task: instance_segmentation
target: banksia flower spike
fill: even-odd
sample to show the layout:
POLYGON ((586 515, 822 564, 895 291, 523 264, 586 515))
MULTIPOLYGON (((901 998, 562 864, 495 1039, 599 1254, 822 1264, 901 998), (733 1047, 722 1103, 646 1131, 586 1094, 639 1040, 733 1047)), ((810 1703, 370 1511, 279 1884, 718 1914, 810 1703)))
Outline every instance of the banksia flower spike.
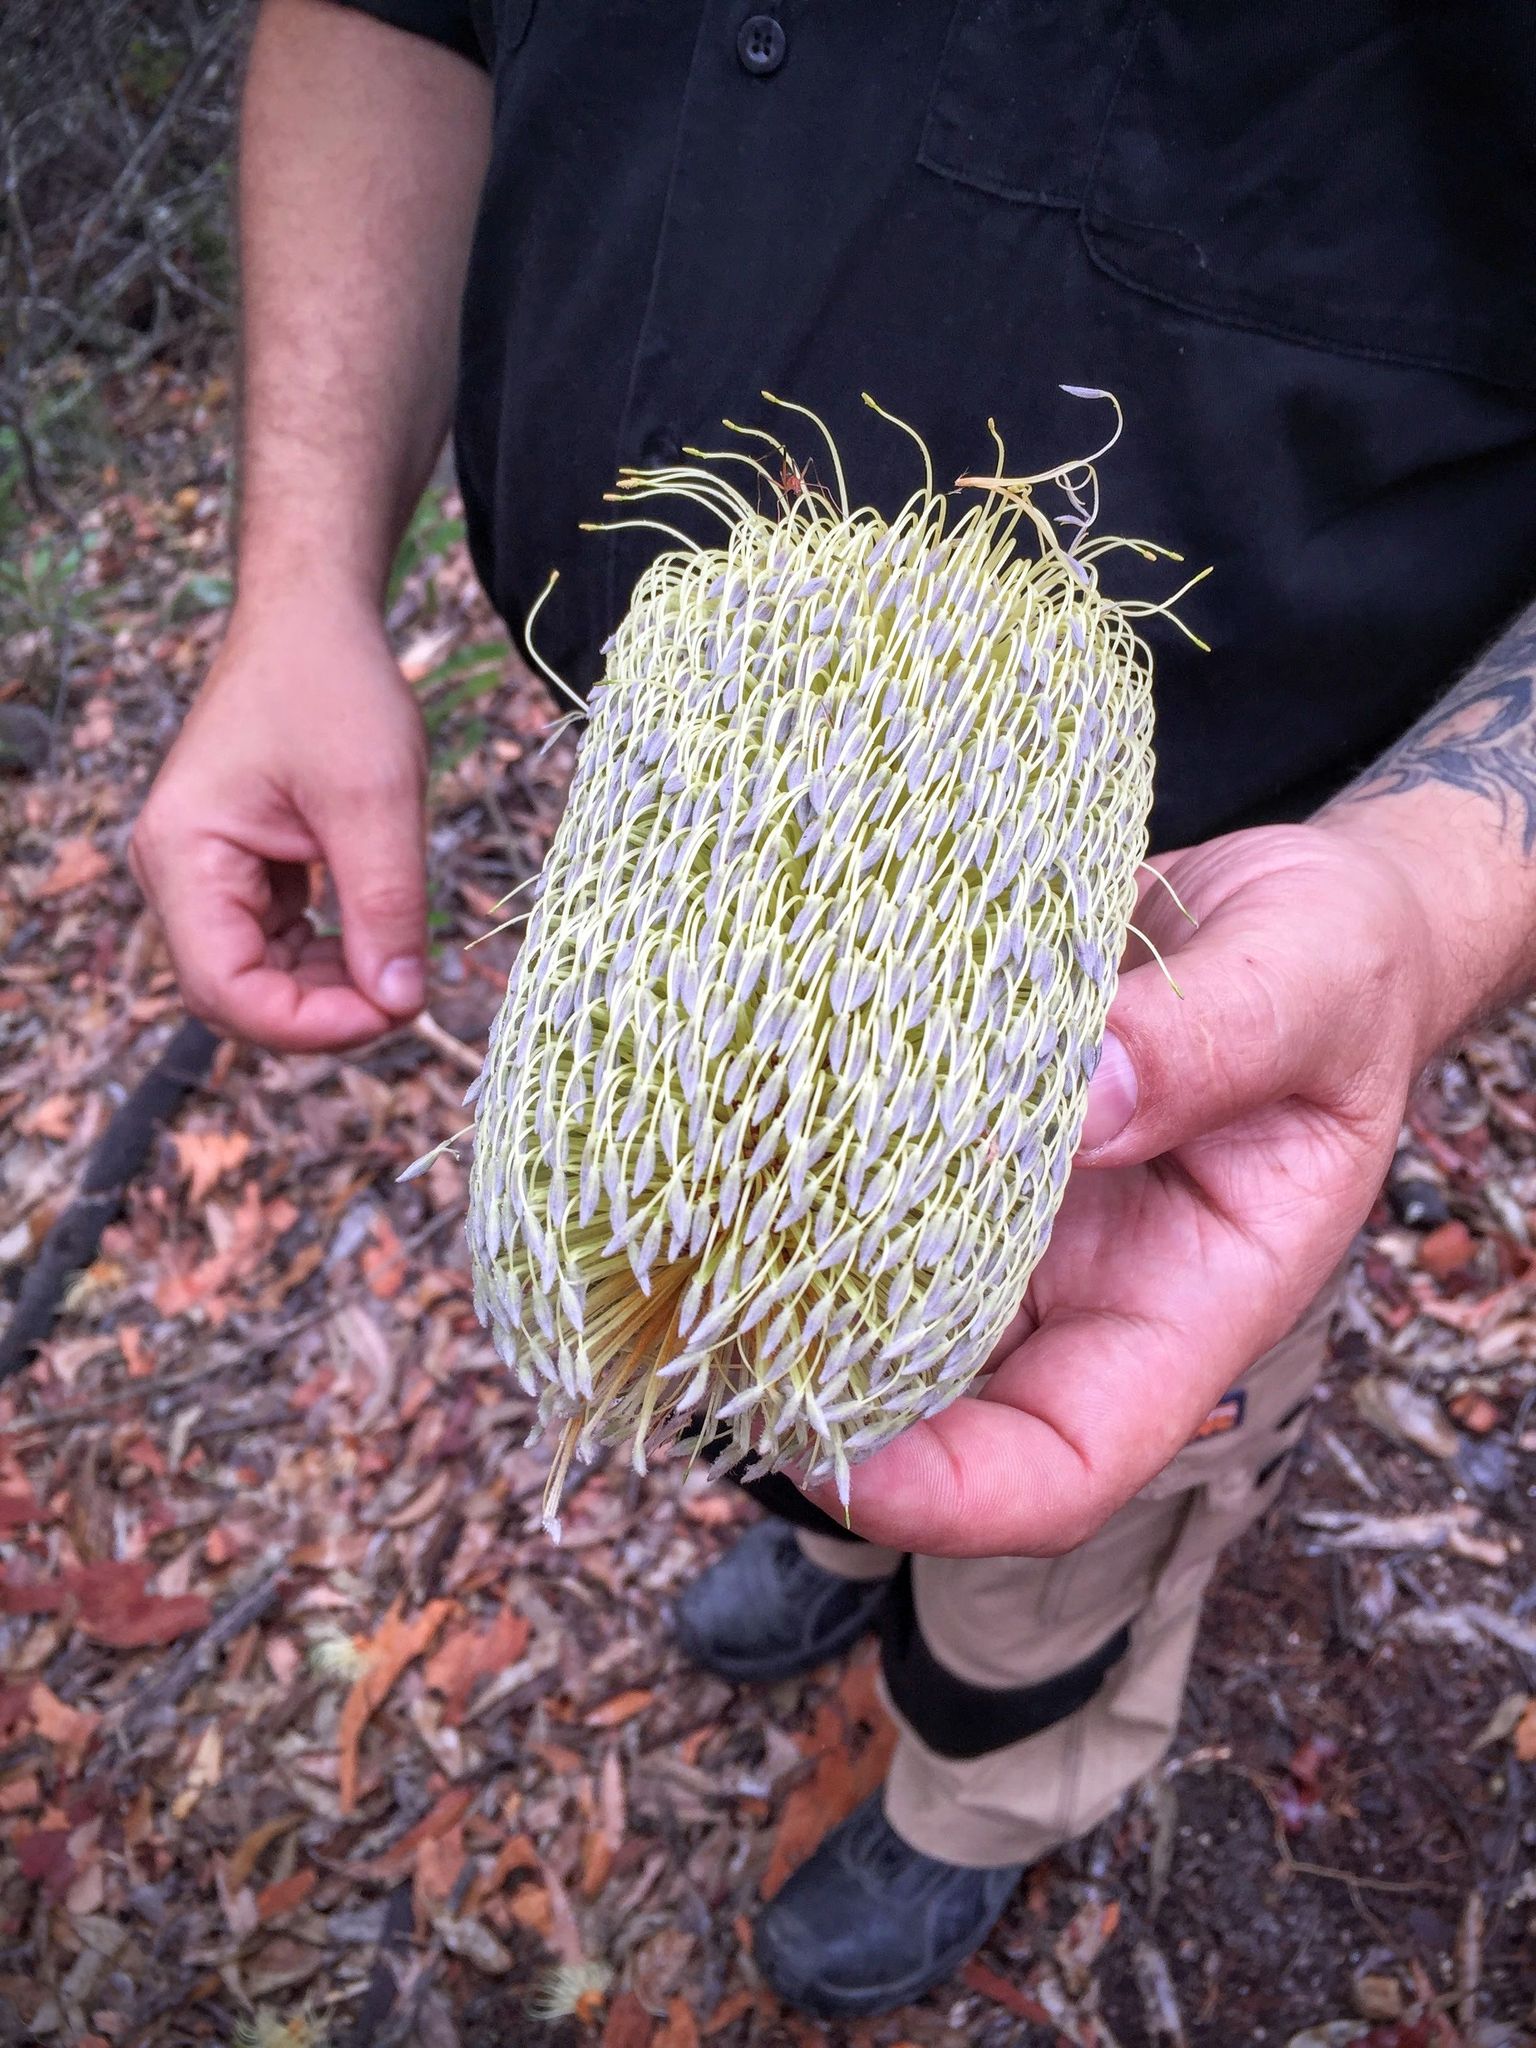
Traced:
POLYGON ((1152 777, 1150 661, 1133 621, 1164 606, 1112 602, 1098 587, 1099 557, 1126 542, 1093 537, 1097 457, 1028 479, 995 474, 958 480, 974 497, 957 518, 922 449, 925 482, 892 521, 850 503, 829 436, 833 491, 811 483, 772 435, 732 428, 769 454, 685 452, 713 466, 624 473, 620 501, 679 494, 719 515, 726 531, 714 549, 647 517, 675 542, 641 576, 590 700, 590 724, 478 1083, 469 1229, 478 1309, 558 1446, 546 1511, 551 1516, 570 1456, 627 1441, 636 1462, 693 1423, 702 1443, 763 1470, 794 1460, 847 1495, 848 1464, 960 1395, 1019 1306, 1064 1190, 1145 854, 1152 777), (1046 483, 1066 492, 1065 540, 1035 501, 1046 483))

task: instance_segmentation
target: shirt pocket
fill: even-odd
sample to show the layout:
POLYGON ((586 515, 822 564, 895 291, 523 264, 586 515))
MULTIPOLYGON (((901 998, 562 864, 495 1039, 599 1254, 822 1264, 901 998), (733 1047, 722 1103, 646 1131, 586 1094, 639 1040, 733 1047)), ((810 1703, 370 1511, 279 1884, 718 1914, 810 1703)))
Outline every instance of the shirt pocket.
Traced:
POLYGON ((1524 0, 1472 7, 1461 0, 1329 0, 1327 5, 1234 5, 1232 0, 1183 0, 1149 6, 1137 26, 1105 121, 1080 220, 1093 261, 1125 284, 1198 315, 1350 354, 1450 371, 1522 389, 1536 388, 1536 11, 1524 0))
POLYGON ((1523 390, 1536 389, 1536 8, 1527 0, 1326 0, 976 0, 956 0, 928 106, 918 158, 926 168, 1009 201, 1072 209, 1093 264, 1123 285, 1191 314, 1346 354, 1451 371, 1523 390))
POLYGON ((938 174, 1007 199, 1077 210, 1086 190, 1102 125, 1144 0, 956 0, 930 97, 919 150, 919 163, 938 174))
POLYGON ((521 45, 527 34, 537 0, 470 0, 471 11, 477 36, 488 65, 493 67, 498 59, 507 57, 521 45))

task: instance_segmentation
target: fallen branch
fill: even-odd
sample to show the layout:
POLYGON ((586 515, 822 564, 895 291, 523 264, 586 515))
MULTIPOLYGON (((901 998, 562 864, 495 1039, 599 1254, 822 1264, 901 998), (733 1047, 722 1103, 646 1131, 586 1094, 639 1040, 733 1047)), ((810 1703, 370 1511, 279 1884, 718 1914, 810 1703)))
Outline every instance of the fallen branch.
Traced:
POLYGON ((159 1714, 176 1705, 197 1680, 210 1672, 218 1655, 251 1625, 262 1619, 278 1600, 287 1570, 286 1560, 234 1599, 194 1641, 125 1704, 118 1726, 119 1744, 128 1745, 140 1737, 159 1714))
POLYGON ((0 1382, 22 1370, 51 1330, 71 1277, 94 1260, 105 1227, 118 1215, 128 1186, 140 1169, 156 1137, 189 1093, 205 1082, 219 1039, 205 1025, 191 1019, 181 1025, 163 1052, 119 1108, 90 1156, 77 1194, 46 1235, 25 1278, 0 1344, 0 1382))
POLYGON ((425 1008, 413 1019, 410 1027, 414 1034, 431 1046, 462 1071, 473 1077, 478 1077, 484 1064, 484 1056, 446 1030, 425 1008))

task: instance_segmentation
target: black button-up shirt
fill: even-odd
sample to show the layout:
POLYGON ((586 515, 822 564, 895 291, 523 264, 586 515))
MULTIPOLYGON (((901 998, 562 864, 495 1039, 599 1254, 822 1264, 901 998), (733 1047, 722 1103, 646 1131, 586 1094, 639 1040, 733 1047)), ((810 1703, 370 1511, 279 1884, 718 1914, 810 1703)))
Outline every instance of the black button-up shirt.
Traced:
MULTIPOLYGON (((1186 603, 1210 655, 1153 621, 1158 703, 1156 841, 1165 847, 1259 818, 1302 815, 1401 731, 1536 591, 1536 7, 1528 0, 782 0, 766 12, 733 0, 352 0, 383 20, 446 42, 494 73, 495 137, 465 303, 457 445, 476 561, 498 608, 515 624, 554 564, 563 570, 540 642, 578 681, 589 681, 653 538, 580 534, 621 464, 671 461, 685 442, 722 446, 721 417, 785 427, 758 396, 764 386, 817 409, 837 434, 855 497, 894 511, 916 482, 912 447, 859 403, 864 389, 927 436, 942 478, 993 462, 985 421, 995 415, 1015 472, 1034 471, 1097 446, 1105 414, 1058 386, 1104 386, 1122 400, 1127 432, 1102 467, 1103 530, 1155 538, 1216 572, 1186 603)), ((1103 565, 1106 588, 1141 596, 1170 586, 1124 554, 1103 565)))

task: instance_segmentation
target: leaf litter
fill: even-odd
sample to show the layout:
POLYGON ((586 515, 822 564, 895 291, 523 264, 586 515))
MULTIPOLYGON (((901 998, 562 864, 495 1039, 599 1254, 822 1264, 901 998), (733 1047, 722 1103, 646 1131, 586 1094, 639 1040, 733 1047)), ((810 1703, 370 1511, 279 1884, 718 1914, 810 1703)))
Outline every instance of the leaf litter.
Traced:
MULTIPOLYGON (((428 1020, 356 1055, 279 1059, 231 1047, 153 1153, 33 1366, 0 1390, 0 2039, 148 2048, 242 2041, 264 2048, 483 2048, 509 2041, 614 2048, 1186 2043, 1399 2048, 1531 2048, 1536 1612, 1529 1565, 1536 1477, 1536 1019, 1525 1009, 1481 1030, 1424 1080, 1348 1292, 1332 1382, 1266 1534, 1249 1539, 1218 1575, 1178 1748, 1150 1788, 1030 1874, 991 1941, 948 1987, 886 2022, 827 2028, 780 2009, 752 1971, 749 1916, 881 1776, 893 1742, 870 1655, 764 1692, 734 1691, 684 1666, 668 1637, 668 1605, 752 1511, 670 1466, 640 1478, 610 1460, 582 1478, 555 1551, 538 1528, 544 1465, 522 1446, 528 1415, 475 1324, 461 1239, 465 1167, 447 1150, 404 1186, 400 1168, 449 1138, 517 937, 481 938, 499 898, 538 869, 575 751, 568 732, 541 755, 554 707, 512 658, 474 586, 451 493, 436 492, 396 589, 390 623, 431 716, 437 753, 429 849, 436 949, 428 1020)), ((105 477, 85 517, 91 609, 75 635, 56 762, 1 789, 9 819, 0 898, 0 1258, 13 1285, 69 1196, 110 1113, 181 1018, 163 944, 127 878, 122 850, 137 801, 221 630, 207 571, 224 546, 214 512, 232 428, 226 387, 149 365, 132 396, 139 468, 105 477)))

